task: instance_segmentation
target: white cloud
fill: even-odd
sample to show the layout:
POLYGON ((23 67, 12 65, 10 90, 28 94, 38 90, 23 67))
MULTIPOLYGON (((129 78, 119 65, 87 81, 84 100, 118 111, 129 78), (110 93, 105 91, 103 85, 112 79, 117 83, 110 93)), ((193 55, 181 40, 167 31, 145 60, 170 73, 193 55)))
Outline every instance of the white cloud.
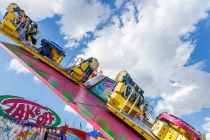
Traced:
POLYGON ((30 16, 33 20, 39 21, 48 18, 52 17, 57 14, 61 16, 61 20, 57 22, 61 25, 61 33, 68 37, 66 38, 69 40, 69 44, 71 44, 72 40, 70 39, 75 38, 79 40, 82 36, 84 36, 86 32, 90 31, 94 31, 97 25, 103 21, 109 16, 110 12, 110 8, 106 5, 102 4, 100 1, 96 0, 88 0, 90 1, 82 0, 32 0, 28 1, 24 0, 1 0, 1 3, 0 8, 3 12, 4 14, 6 8, 9 3, 14 2, 18 4, 21 8, 25 10, 26 14, 30 16))
POLYGON ((14 59, 12 59, 9 63, 7 69, 13 71, 14 71, 19 74, 21 73, 26 74, 30 73, 29 70, 24 67, 18 60, 14 59))
POLYGON ((206 118, 205 121, 205 125, 204 123, 203 128, 206 132, 207 130, 206 139, 209 140, 210 140, 210 118, 206 118))
POLYGON ((206 0, 202 1, 198 0, 173 0, 169 1, 161 0, 140 1, 137 6, 140 13, 138 17, 140 23, 136 23, 134 16, 134 8, 131 4, 127 3, 128 10, 120 17, 125 25, 119 29, 119 18, 114 18, 113 20, 115 24, 107 27, 100 31, 96 32, 97 39, 90 43, 88 47, 84 52, 84 57, 88 57, 93 56, 99 59, 100 64, 100 68, 104 70, 104 73, 110 76, 115 77, 119 71, 126 70, 128 71, 137 83, 139 83, 145 91, 145 96, 155 98, 160 97, 161 99, 156 108, 156 113, 167 111, 178 115, 187 114, 198 111, 204 107, 210 107, 210 103, 208 99, 210 98, 208 81, 210 80, 210 74, 201 70, 201 63, 196 64, 189 66, 185 66, 188 62, 193 51, 196 46, 192 41, 183 42, 180 37, 188 38, 190 33, 196 30, 196 23, 207 17, 207 11, 210 7, 210 1, 206 0), (171 83, 171 81, 175 81, 176 85, 171 83))
POLYGON ((6 8, 9 4, 9 3, 13 2, 18 4, 21 8, 25 10, 26 14, 30 16, 32 19, 37 21, 42 20, 48 17, 52 17, 56 12, 59 6, 59 4, 58 6, 59 0, 32 0, 28 1, 22 0, 1 0, 1 3, 0 8, 3 12, 4 13, 6 8))
POLYGON ((94 31, 97 25, 103 21, 107 18, 110 12, 109 7, 105 5, 104 5, 97 0, 92 0, 88 1, 82 0, 70 0, 72 1, 67 0, 63 0, 60 4, 60 8, 58 11, 59 14, 61 14, 61 19, 59 22, 61 26, 61 32, 65 35, 69 37, 82 38, 80 37, 84 36, 87 31, 94 31))
POLYGON ((115 2, 115 6, 118 8, 120 8, 126 0, 116 0, 115 2))
MULTIPOLYGON (((23 63, 22 65, 18 60, 14 58, 14 59, 11 60, 8 65, 7 68, 9 71, 14 71, 18 74, 31 74, 29 70, 24 66, 23 67, 23 63)), ((42 82, 37 78, 38 77, 33 76, 33 81, 38 84, 42 82)))
MULTIPOLYGON (((127 9, 119 18, 113 17, 115 24, 107 27, 102 30, 95 33, 98 38, 89 44, 88 48, 85 51, 85 57, 93 56, 98 58, 100 62, 100 66, 106 74, 115 77, 119 71, 126 69, 142 87, 145 91, 145 95, 153 98, 162 97, 156 108, 156 112, 166 111, 177 114, 187 114, 198 111, 204 107, 210 107, 210 102, 206 99, 210 99, 210 88, 207 83, 210 79, 210 74, 201 70, 200 63, 185 67, 188 62, 193 51, 196 46, 191 41, 183 42, 180 37, 188 38, 190 33, 196 30, 196 23, 207 16, 207 11, 210 7, 210 0, 173 0, 169 1, 161 0, 148 0, 146 1, 134 0, 137 5, 140 14, 137 18, 139 19, 139 24, 134 17, 134 9, 132 1, 126 3, 127 9), (119 28, 119 19, 121 19, 124 25, 122 28, 119 28), (175 81, 176 85, 172 84, 171 81, 175 81), (195 101, 197 104, 190 104, 195 101)), ((41 20, 59 13, 62 19, 58 22, 61 26, 61 33, 65 35, 70 44, 75 43, 71 41, 72 37, 79 39, 89 31, 94 31, 97 25, 103 21, 109 16, 111 11, 109 7, 96 0, 84 1, 86 0, 57 0, 59 1, 52 0, 40 1, 42 0, 21 1, 1 0, 0 9, 5 9, 9 2, 16 2, 34 19, 41 20)), ((116 1, 118 7, 123 4, 116 1)))
POLYGON ((85 127, 87 131, 88 132, 93 131, 93 127, 94 128, 91 124, 87 122, 86 127, 85 127))
POLYGON ((78 115, 78 113, 68 105, 65 105, 64 110, 68 112, 75 114, 73 115, 78 115))

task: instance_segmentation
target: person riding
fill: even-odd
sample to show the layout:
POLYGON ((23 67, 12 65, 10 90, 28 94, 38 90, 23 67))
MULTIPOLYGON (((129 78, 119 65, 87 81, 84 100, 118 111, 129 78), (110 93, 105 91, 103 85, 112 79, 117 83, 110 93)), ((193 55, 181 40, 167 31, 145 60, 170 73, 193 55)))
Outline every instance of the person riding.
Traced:
POLYGON ((24 22, 25 22, 26 18, 25 17, 25 11, 24 10, 20 10, 18 13, 14 13, 16 14, 16 17, 15 22, 16 20, 15 24, 18 26, 22 25, 20 24, 24 22))
POLYGON ((26 16, 25 27, 24 28, 25 34, 25 38, 28 43, 31 39, 29 35, 29 31, 31 30, 32 26, 31 27, 32 21, 28 16, 26 16))
POLYGON ((18 4, 12 3, 7 7, 7 11, 4 16, 2 23, 8 27, 13 31, 15 31, 17 28, 15 22, 16 24, 16 18, 18 15, 19 10, 20 12, 20 8, 16 5, 18 4))
POLYGON ((23 19, 25 16, 25 11, 21 9, 19 12, 16 13, 19 15, 16 15, 16 20, 17 24, 18 24, 23 21, 23 19))
POLYGON ((30 25, 30 27, 28 31, 27 30, 27 35, 30 36, 31 40, 33 45, 36 45, 37 41, 36 37, 37 35, 38 33, 39 35, 38 25, 34 22, 33 21, 30 25))
POLYGON ((20 34, 19 35, 19 39, 21 40, 25 40, 25 32, 23 31, 24 29, 26 19, 25 16, 26 18, 24 10, 20 10, 20 11, 16 17, 15 21, 16 27, 17 25, 17 30, 20 34))

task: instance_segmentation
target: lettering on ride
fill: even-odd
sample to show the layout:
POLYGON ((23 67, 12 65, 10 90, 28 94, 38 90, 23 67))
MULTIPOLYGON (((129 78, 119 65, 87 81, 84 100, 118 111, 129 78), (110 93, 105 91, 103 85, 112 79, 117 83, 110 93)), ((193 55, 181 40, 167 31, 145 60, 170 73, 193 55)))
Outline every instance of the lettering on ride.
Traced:
POLYGON ((55 118, 53 113, 51 112, 46 108, 36 103, 21 99, 6 99, 8 100, 4 100, 1 104, 3 105, 4 111, 6 113, 12 117, 13 118, 15 118, 21 121, 26 121, 33 122, 38 126, 45 126, 52 125, 54 122, 55 118))

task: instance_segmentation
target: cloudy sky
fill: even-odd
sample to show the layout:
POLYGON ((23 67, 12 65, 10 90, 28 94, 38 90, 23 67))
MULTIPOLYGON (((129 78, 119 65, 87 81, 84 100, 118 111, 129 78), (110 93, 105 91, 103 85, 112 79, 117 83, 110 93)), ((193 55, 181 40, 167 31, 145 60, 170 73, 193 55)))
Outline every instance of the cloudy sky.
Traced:
MULTIPOLYGON (((113 79, 120 70, 127 70, 135 80, 145 91, 145 95, 151 102, 154 108, 156 115, 162 112, 166 111, 180 117, 190 123, 200 131, 207 134, 210 140, 210 130, 209 126, 210 120, 210 88, 209 84, 210 78, 210 40, 208 39, 210 35, 210 0, 172 0, 168 1, 164 0, 70 0, 32 0, 28 1, 20 0, 13 0, 25 10, 31 18, 38 22, 42 36, 52 40, 64 47, 68 55, 62 64, 65 66, 74 56, 82 56, 86 58, 92 56, 96 57, 100 62, 100 69, 107 75, 113 79)), ((28 99, 37 100, 60 112, 65 112, 64 109, 70 111, 72 118, 68 121, 72 123, 76 114, 61 101, 55 106, 44 102, 44 99, 40 99, 41 96, 50 96, 53 100, 58 98, 35 78, 22 68, 5 52, 1 48, 0 75, 4 80, 0 80, 0 93, 16 94, 24 97, 28 99), (16 83, 10 83, 12 79, 22 82, 16 83)), ((5 6, 12 1, 9 0, 0 0, 0 9, 3 16, 5 6)), ((5 37, 0 36, 1 41, 8 41, 5 37)), ((66 116, 70 113, 66 111, 66 116)), ((85 126, 85 122, 82 120, 85 126)))

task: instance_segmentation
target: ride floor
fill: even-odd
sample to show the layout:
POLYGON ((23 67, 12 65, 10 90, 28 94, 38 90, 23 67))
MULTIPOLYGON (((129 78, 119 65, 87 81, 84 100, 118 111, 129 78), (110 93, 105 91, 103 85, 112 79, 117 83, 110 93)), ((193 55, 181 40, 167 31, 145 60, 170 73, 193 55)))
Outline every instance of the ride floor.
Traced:
MULTIPOLYGON (((120 120, 105 108, 106 104, 94 95, 87 90, 82 84, 80 85, 76 84, 68 79, 52 68, 27 52, 20 47, 16 45, 8 44, 9 43, 0 42, 0 46, 4 48, 7 52, 17 59, 28 69, 35 75, 53 91, 78 113, 91 124, 99 131, 103 133, 108 139, 123 140, 142 140, 144 139, 130 127, 120 120)), ((55 105, 56 105, 56 101, 50 101, 55 105)))

